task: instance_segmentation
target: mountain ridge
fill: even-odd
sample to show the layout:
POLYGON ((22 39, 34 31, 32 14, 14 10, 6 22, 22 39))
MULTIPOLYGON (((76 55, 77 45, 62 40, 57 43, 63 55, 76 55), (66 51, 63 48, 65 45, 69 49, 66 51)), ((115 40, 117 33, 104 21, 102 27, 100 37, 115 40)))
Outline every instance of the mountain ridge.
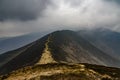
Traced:
MULTIPOLYGON (((57 31, 47 35, 36 41, 23 47, 13 51, 7 53, 7 54, 11 54, 13 53, 18 55, 11 60, 7 62, 2 66, 0 68, 0 74, 5 74, 18 69, 28 66, 34 65, 38 63, 41 58, 44 60, 46 59, 46 57, 43 58, 42 57, 43 53, 47 51, 48 55, 50 52, 52 56, 52 58, 50 62, 67 63, 86 63, 95 64, 111 66, 118 66, 120 65, 119 63, 118 65, 119 61, 104 53, 98 49, 96 48, 88 42, 78 35, 77 34, 76 32, 67 30, 63 30, 61 31, 57 31), (18 54, 19 52, 21 54, 18 54), (22 51, 24 52, 21 52, 22 51)), ((41 63, 50 63, 47 61, 46 62, 39 62, 41 63)), ((49 56, 49 54, 47 58, 51 57, 49 56)))

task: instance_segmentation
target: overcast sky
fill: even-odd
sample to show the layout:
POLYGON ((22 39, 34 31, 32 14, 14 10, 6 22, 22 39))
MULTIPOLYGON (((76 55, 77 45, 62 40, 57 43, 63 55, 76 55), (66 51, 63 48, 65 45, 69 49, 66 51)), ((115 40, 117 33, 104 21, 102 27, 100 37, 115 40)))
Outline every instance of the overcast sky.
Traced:
POLYGON ((87 28, 88 29, 93 29, 101 27, 107 28, 115 30, 120 31, 120 0, 0 0, 0 37, 11 36, 15 36, 29 33, 34 32, 48 31, 50 32, 56 30, 67 29, 71 29, 75 30, 87 28))

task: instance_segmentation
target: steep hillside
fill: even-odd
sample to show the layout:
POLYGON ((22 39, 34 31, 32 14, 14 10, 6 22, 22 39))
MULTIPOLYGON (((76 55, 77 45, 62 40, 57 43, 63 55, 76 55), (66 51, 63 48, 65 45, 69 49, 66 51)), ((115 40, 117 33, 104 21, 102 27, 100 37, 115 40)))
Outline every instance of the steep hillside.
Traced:
POLYGON ((30 44, 16 50, 6 53, 4 54, 9 56, 9 55, 13 54, 15 55, 6 60, 5 59, 1 59, 2 61, 0 62, 3 62, 0 68, 0 74, 5 74, 23 67, 35 65, 40 64, 57 63, 84 63, 95 64, 102 65, 113 66, 120 67, 120 61, 110 56, 105 53, 104 53, 92 45, 87 41, 85 40, 81 37, 75 32, 67 30, 62 30, 64 31, 57 31, 47 35, 36 41, 30 44))
POLYGON ((81 63, 79 62, 94 64, 106 65, 111 66, 118 66, 120 65, 118 60, 117 60, 110 56, 105 53, 104 53, 92 45, 87 41, 78 35, 77 34, 76 32, 64 30, 65 31, 58 31, 51 34, 52 35, 51 38, 51 42, 49 43, 49 47, 54 59, 58 62, 64 62, 81 63))

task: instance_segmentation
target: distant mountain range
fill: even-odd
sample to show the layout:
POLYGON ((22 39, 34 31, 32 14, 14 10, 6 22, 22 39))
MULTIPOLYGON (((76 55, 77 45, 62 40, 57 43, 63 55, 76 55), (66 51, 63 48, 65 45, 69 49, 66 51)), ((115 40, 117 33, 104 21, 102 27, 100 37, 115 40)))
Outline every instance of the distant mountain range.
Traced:
MULTIPOLYGON (((70 75, 73 74, 71 75, 77 79, 75 80, 79 80, 78 78, 80 77, 81 73, 86 77, 84 77, 85 79, 83 80, 99 80, 100 77, 100 80, 118 80, 120 79, 119 73, 120 69, 118 68, 109 68, 104 66, 119 67, 120 67, 120 61, 119 59, 114 57, 112 53, 106 53, 109 51, 108 49, 112 48, 113 50, 115 49, 107 45, 113 38, 113 43, 111 43, 111 46, 114 42, 114 39, 118 38, 120 36, 115 34, 116 36, 117 37, 111 35, 112 33, 108 31, 109 32, 104 31, 106 32, 99 31, 101 32, 89 31, 82 31, 76 32, 68 30, 63 30, 59 31, 56 31, 49 34, 37 40, 38 36, 34 37, 34 41, 26 45, 17 49, 10 51, 1 55, 0 56, 0 76, 1 74, 0 79, 4 80, 5 79, 10 80, 14 80, 15 76, 17 79, 17 76, 19 79, 17 80, 31 79, 35 79, 37 78, 39 80, 40 77, 44 72, 46 76, 47 75, 49 74, 54 75, 52 71, 51 73, 52 70, 55 71, 55 76, 57 76, 57 73, 62 73, 65 71, 65 74, 63 74, 63 78, 70 70, 70 75), (43 72, 36 72, 42 69, 44 69, 43 72), (103 48, 99 48, 103 46, 106 45, 108 46, 103 48), (25 79, 21 79, 23 78, 18 76, 22 76, 23 75, 25 79), (79 72, 73 72, 74 70, 76 71, 77 70, 79 72), (23 74, 27 74, 25 75, 30 77, 26 77, 23 74), (53 68, 49 67, 51 66, 55 66, 53 68), (35 73, 37 76, 36 78, 34 75, 35 73), (104 65, 102 66, 96 66, 98 65, 104 65), (101 70, 105 70, 105 72, 104 72, 101 70), (29 74, 29 73, 33 73, 34 74, 29 74), (103 43, 103 44, 100 43, 104 42, 103 43), (109 40, 108 42, 106 41, 109 40), (86 63, 84 64, 81 63, 86 63), (50 73, 49 71, 50 68, 50 73), (110 73, 108 72, 111 71, 110 73), (111 73, 116 73, 114 74, 111 73), (35 72, 34 70, 35 68, 35 72)), ((15 40, 20 39, 20 37, 18 38, 12 40, 15 40)), ((22 37, 22 38, 26 40, 26 37, 22 37)), ((30 41, 32 41, 33 40, 31 36, 30 41)), ((67 78, 69 79, 65 79, 65 80, 69 80, 70 77, 67 78)), ((61 76, 58 74, 58 78, 59 77, 61 76)), ((120 54, 116 54, 114 55, 118 55, 120 54)), ((47 79, 49 78, 44 78, 47 79)), ((43 80, 45 79, 40 79, 43 80)))
POLYGON ((32 33, 20 36, 12 37, 6 37, 0 38, 0 54, 13 50, 14 50, 21 47, 26 45, 40 38, 45 34, 43 33, 39 33, 41 32, 37 33, 32 33))
POLYGON ((119 59, 120 59, 120 33, 119 32, 111 31, 113 30, 103 29, 97 29, 93 30, 82 30, 78 32, 80 36, 81 36, 95 46, 104 52, 119 59))

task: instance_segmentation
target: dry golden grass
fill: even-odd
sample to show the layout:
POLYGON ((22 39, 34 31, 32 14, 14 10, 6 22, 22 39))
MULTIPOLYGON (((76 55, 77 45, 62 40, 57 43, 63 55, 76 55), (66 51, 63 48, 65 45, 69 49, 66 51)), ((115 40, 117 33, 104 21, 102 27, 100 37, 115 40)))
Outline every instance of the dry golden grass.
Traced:
MULTIPOLYGON (((45 64, 37 65, 26 67, 10 73, 6 75, 0 77, 0 80, 71 80, 75 79, 76 80, 120 80, 120 76, 117 76, 120 74, 116 72, 113 72, 117 74, 115 78, 115 76, 112 76, 108 73, 110 73, 109 69, 108 72, 106 72, 102 73, 98 70, 91 69, 94 67, 92 66, 95 66, 95 69, 102 69, 100 70, 105 71, 103 70, 108 68, 106 66, 104 69, 100 66, 95 65, 90 65, 88 69, 88 66, 85 64, 73 64, 57 63, 52 63, 48 64, 45 64), (105 73, 107 74, 104 74, 105 73)), ((112 68, 111 69, 112 71, 112 68)))

